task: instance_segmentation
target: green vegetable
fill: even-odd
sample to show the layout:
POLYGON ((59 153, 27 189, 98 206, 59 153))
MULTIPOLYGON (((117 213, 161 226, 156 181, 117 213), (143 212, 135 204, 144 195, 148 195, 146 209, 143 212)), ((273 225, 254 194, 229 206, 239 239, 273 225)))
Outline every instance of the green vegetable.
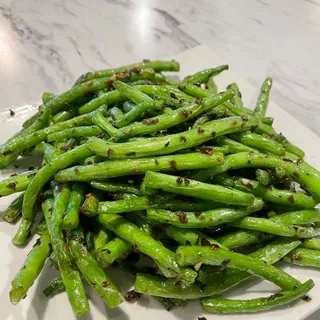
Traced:
MULTIPOLYGON (((55 177, 56 180, 61 182, 72 181, 91 181, 97 179, 103 179, 129 175, 140 175, 149 170, 156 171, 169 171, 188 170, 192 169, 213 167, 223 163, 223 159, 222 154, 219 153, 215 154, 213 148, 205 148, 209 154, 195 153, 181 154, 166 156, 154 157, 139 159, 132 159, 111 161, 107 161, 85 166, 75 166, 59 172, 55 177)), ((113 149, 109 149, 110 158, 113 158, 113 149)), ((130 157, 134 157, 135 156, 134 152, 126 154, 130 157)), ((103 190, 108 191, 104 188, 103 190)))
POLYGON ((205 298, 201 299, 201 305, 203 310, 210 313, 228 314, 229 313, 238 313, 259 312, 271 309, 276 307, 285 305, 305 296, 314 286, 313 280, 308 280, 308 281, 291 290, 279 292, 272 295, 268 297, 262 297, 254 299, 246 300, 217 299, 211 298, 205 298))
POLYGON ((51 251, 50 238, 48 233, 44 233, 36 242, 36 243, 28 255, 27 258, 22 267, 15 277, 11 284, 12 286, 10 293, 10 299, 13 304, 19 303, 21 299, 25 298, 29 289, 33 284, 36 278, 38 277, 44 266, 45 262, 51 251))
POLYGON ((150 188, 162 190, 162 191, 173 192, 179 194, 215 201, 227 204, 240 205, 246 206, 253 204, 254 198, 252 195, 229 188, 225 188, 218 185, 213 185, 207 184, 193 180, 185 179, 177 176, 167 175, 159 173, 148 171, 145 176, 144 181, 145 185, 150 188))
POLYGON ((268 103, 270 91, 272 86, 272 79, 268 77, 268 78, 265 79, 261 87, 260 93, 256 104, 255 110, 255 114, 260 117, 264 117, 265 115, 268 103))
POLYGON ((11 202, 7 209, 3 212, 2 216, 4 220, 10 223, 11 223, 15 222, 17 218, 18 218, 22 211, 22 206, 24 195, 24 193, 21 194, 11 202))

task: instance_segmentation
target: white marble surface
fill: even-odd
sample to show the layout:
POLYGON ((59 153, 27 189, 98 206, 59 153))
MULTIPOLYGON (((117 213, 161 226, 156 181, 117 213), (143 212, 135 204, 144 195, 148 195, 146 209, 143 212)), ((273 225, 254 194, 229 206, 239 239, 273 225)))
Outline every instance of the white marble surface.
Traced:
MULTIPOLYGON (((164 58, 201 44, 205 44, 228 61, 232 69, 258 87, 265 76, 270 75, 274 80, 272 99, 308 127, 320 134, 320 79, 320 0, 258 0, 254 1, 244 0, 225 1, 203 0, 60 0, 0 0, 0 110, 25 103, 34 103, 40 100, 43 91, 59 92, 69 87, 74 80, 83 72, 132 62, 146 58, 164 58)), ((311 319, 320 318, 320 312, 311 319)))

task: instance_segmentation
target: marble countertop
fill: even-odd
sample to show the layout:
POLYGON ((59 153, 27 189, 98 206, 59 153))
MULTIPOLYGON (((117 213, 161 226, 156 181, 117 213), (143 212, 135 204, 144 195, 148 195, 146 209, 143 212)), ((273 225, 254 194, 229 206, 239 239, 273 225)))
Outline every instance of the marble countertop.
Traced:
MULTIPOLYGON (((203 0, 93 0, 53 0, 49 1, 33 0, 0 0, 0 91, 1 103, 0 110, 25 103, 34 103, 40 100, 42 92, 47 91, 58 93, 68 88, 79 75, 84 72, 133 62, 146 58, 165 58, 203 43, 226 60, 234 71, 250 81, 254 86, 259 87, 263 79, 268 75, 274 79, 272 99, 306 126, 320 135, 320 47, 319 43, 320 27, 320 0, 236 0, 221 1, 203 0)), ((320 318, 319 314, 311 319, 320 318)))

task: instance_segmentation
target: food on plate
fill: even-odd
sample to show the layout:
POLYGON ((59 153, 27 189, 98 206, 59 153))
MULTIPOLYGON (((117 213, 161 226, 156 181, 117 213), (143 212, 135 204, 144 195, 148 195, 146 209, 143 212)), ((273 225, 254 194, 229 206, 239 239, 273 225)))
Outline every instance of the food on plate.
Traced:
POLYGON ((175 61, 145 61, 137 64, 83 74, 70 89, 59 95, 45 92, 37 113, 24 122, 22 129, 0 147, 0 167, 5 168, 15 163, 18 157, 41 156, 42 164, 36 168, 29 168, 0 182, 0 197, 20 193, 3 214, 3 219, 9 223, 20 220, 18 229, 12 241, 17 246, 23 245, 34 232, 40 235, 12 283, 10 298, 14 305, 24 298, 48 261, 60 272, 60 276, 43 289, 43 293, 49 297, 64 289, 77 318, 90 310, 83 283, 87 282, 110 308, 139 298, 141 294, 153 296, 168 310, 186 305, 190 299, 199 299, 204 312, 215 313, 258 312, 285 305, 307 296, 314 284, 311 279, 303 283, 273 265, 281 260, 302 266, 320 268, 320 241, 316 238, 320 233, 320 214, 316 207, 320 198, 320 172, 303 160, 304 152, 272 127, 273 119, 265 115, 273 79, 264 80, 254 111, 243 104, 239 86, 233 82, 226 88, 217 88, 215 77, 229 69, 227 65, 202 70, 179 81, 172 80, 162 73, 179 71, 179 63, 175 61), (219 295, 232 289, 254 275, 278 285, 279 292, 249 300, 222 299, 219 295), (134 277, 134 289, 126 293, 118 289, 108 274, 109 266, 115 266, 134 277), (149 258, 149 267, 142 267, 139 260, 149 258))

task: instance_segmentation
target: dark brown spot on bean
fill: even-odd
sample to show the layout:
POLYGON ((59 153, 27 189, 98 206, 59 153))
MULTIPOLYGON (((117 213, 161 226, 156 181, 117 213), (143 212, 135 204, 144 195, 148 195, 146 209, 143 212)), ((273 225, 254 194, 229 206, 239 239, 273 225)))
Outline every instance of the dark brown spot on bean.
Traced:
POLYGON ((216 133, 217 132, 213 131, 212 130, 211 135, 213 138, 216 137, 216 133))
POLYGON ((171 160, 170 163, 170 168, 173 170, 177 170, 177 164, 175 160, 171 160))
POLYGON ((180 223, 184 224, 188 222, 188 220, 185 212, 181 211, 179 211, 175 214, 178 216, 180 223))
POLYGON ((105 288, 109 286, 110 284, 110 282, 108 281, 104 281, 106 282, 102 282, 101 285, 105 288))
POLYGON ((155 159, 155 164, 158 165, 159 165, 159 163, 157 159, 155 159))
POLYGON ((197 218, 199 218, 201 216, 202 212, 200 211, 196 212, 194 212, 194 216, 197 218))
POLYGON ((270 190, 270 191, 274 188, 271 186, 272 185, 268 186, 268 190, 270 190))
POLYGON ((9 176, 12 177, 17 176, 17 173, 13 173, 9 176))
POLYGON ((186 118, 189 116, 189 111, 187 110, 183 110, 179 112, 179 115, 186 118))
POLYGON ((152 118, 148 119, 144 119, 143 122, 144 125, 153 125, 159 123, 159 119, 157 118, 152 118))
POLYGON ((131 302, 140 298, 141 294, 140 296, 140 293, 133 291, 135 290, 132 290, 128 291, 125 295, 125 297, 126 301, 131 302))
POLYGON ((11 182, 7 184, 7 187, 14 190, 16 189, 16 183, 15 182, 11 182))
POLYGON ((190 179, 189 181, 187 178, 184 178, 184 182, 187 187, 190 183, 190 179))
POLYGON ((242 120, 244 121, 248 121, 248 117, 244 115, 243 117, 242 115, 242 120))
POLYGON ((164 147, 168 147, 170 143, 169 140, 168 142, 164 144, 164 147))
POLYGON ((197 104, 202 104, 203 103, 203 99, 199 98, 200 99, 196 99, 195 102, 197 104))
POLYGON ((211 155, 214 153, 215 149, 211 147, 207 146, 201 146, 199 149, 202 154, 211 155))
POLYGON ((107 157, 110 159, 112 159, 112 154, 113 156, 114 150, 110 148, 107 150, 107 157))
POLYGON ((296 253, 292 255, 291 260, 294 261, 299 261, 303 260, 303 255, 302 254, 298 254, 296 253))
POLYGON ((170 92, 170 97, 174 99, 178 99, 178 98, 174 92, 170 92))
POLYGON ((108 79, 110 80, 106 80, 105 82, 105 86, 108 88, 112 88, 113 86, 113 82, 115 81, 108 79))
POLYGON ((80 172, 78 168, 75 168, 74 171, 75 174, 78 175, 79 175, 80 172))
POLYGON ((233 125, 237 125, 238 121, 237 120, 233 120, 232 123, 233 125))
POLYGON ((129 157, 130 156, 135 156, 136 152, 132 151, 133 152, 129 152, 125 154, 125 155, 129 157))
POLYGON ((177 184, 181 185, 183 182, 183 178, 182 177, 178 177, 176 180, 177 184))
POLYGON ((295 172, 294 170, 293 175, 298 178, 299 176, 299 174, 296 170, 295 172))
POLYGON ((294 196, 292 195, 291 194, 288 198, 288 200, 292 203, 294 203, 294 196))
POLYGON ((180 138, 180 141, 185 142, 187 142, 187 140, 185 136, 180 136, 179 140, 180 138))
POLYGON ((147 206, 150 207, 154 204, 152 202, 148 200, 146 203, 147 206))
POLYGON ((307 302, 311 302, 313 300, 308 296, 304 296, 302 299, 307 302))
POLYGON ((198 127, 197 130, 198 133, 200 134, 204 133, 204 129, 200 127, 198 127))
POLYGON ((137 67, 135 67, 130 70, 130 71, 134 73, 139 74, 141 71, 141 69, 137 67))

